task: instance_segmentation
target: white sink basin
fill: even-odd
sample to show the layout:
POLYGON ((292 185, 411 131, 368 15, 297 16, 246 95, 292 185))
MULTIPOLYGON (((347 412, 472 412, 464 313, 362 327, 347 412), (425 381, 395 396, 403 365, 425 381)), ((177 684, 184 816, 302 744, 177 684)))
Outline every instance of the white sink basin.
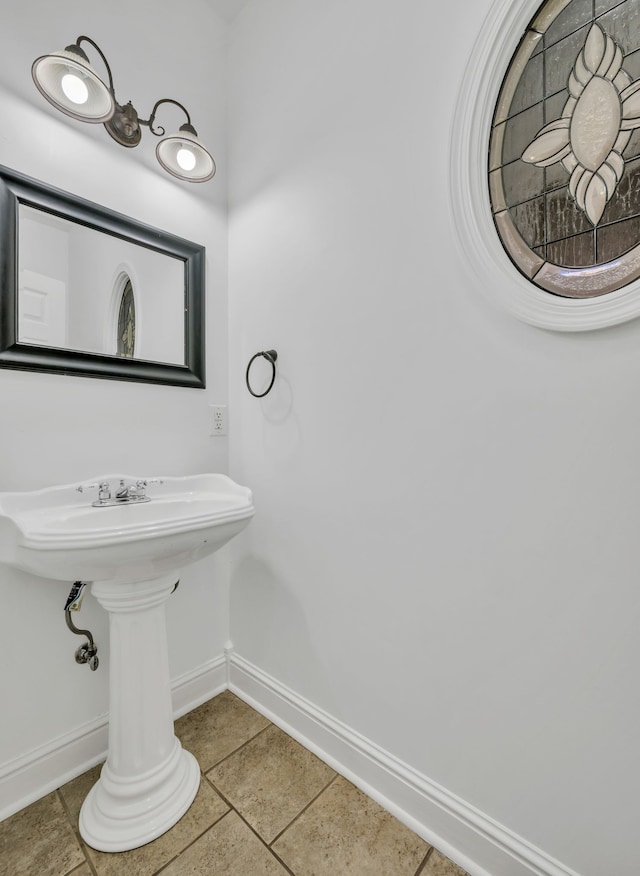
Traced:
MULTIPOLYGON (((92 508, 92 493, 78 492, 77 483, 28 492, 0 493, 0 562, 46 578, 65 580, 140 582, 177 571, 185 566, 214 552, 246 526, 254 513, 251 491, 221 474, 206 474, 194 476, 161 478, 147 487, 150 502, 92 508)), ((109 475, 94 479, 96 483, 107 481, 116 487, 122 478, 127 483, 135 483, 136 478, 124 475, 109 475)))
MULTIPOLYGON (((95 495, 72 484, 34 491, 0 493, 0 562, 39 576, 71 582, 91 582, 92 593, 110 615, 110 676, 109 753, 100 778, 84 800, 79 819, 80 834, 89 845, 104 852, 120 852, 149 843, 173 826, 190 807, 200 784, 200 770, 195 759, 174 735, 169 664, 165 623, 165 606, 181 569, 217 550, 247 525, 254 513, 251 491, 219 473, 149 480, 146 491, 151 501, 92 507, 95 495)), ((110 475, 94 479, 97 485, 108 480, 113 491, 123 479, 127 486, 139 478, 121 475, 110 475)))

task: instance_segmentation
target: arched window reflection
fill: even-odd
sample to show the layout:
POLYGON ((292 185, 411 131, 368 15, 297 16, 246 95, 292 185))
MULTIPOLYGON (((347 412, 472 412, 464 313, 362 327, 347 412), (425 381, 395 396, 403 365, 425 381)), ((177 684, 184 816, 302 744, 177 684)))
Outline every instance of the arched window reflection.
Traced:
POLYGON ((118 317, 117 340, 117 355, 121 357, 130 358, 134 358, 135 342, 135 305, 132 285, 130 279, 127 278, 122 294, 120 304, 118 317))

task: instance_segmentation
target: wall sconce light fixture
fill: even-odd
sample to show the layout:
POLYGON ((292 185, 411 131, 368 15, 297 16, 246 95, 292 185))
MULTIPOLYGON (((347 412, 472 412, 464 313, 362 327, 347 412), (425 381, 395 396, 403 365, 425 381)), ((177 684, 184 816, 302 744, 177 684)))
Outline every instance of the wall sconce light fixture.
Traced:
POLYGON ((62 112, 80 121, 91 123, 102 123, 111 137, 123 146, 136 147, 141 139, 141 126, 147 126, 154 135, 162 138, 156 148, 156 157, 163 168, 177 178, 192 182, 204 182, 212 178, 216 170, 214 159, 199 139, 185 107, 173 99, 163 98, 156 102, 148 119, 141 119, 130 101, 122 107, 116 99, 110 66, 98 45, 88 36, 79 36, 74 44, 60 51, 37 58, 32 65, 32 74, 36 87, 49 102, 62 112), (161 126, 154 127, 156 112, 162 103, 172 103, 184 111, 187 120, 174 135, 167 136, 161 126), (87 55, 80 45, 83 41, 92 45, 101 57, 108 74, 108 85, 104 83, 90 63, 87 55))

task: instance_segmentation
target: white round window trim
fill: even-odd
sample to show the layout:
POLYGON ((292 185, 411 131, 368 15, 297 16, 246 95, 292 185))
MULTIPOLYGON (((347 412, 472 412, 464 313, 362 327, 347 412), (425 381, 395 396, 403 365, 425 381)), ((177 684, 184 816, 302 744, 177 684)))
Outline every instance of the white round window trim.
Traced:
POLYGON ((464 74, 456 105, 451 134, 450 188, 453 224, 458 247, 475 281, 479 280, 487 296, 512 315, 534 326, 559 331, 585 331, 618 324, 640 316, 640 281, 635 281, 620 289, 594 298, 582 299, 563 298, 544 291, 530 282, 515 268, 501 243, 494 225, 488 190, 488 147, 493 116, 501 85, 512 57, 533 16, 542 6, 539 0, 528 0, 516 6, 512 0, 496 0, 486 18, 464 74))

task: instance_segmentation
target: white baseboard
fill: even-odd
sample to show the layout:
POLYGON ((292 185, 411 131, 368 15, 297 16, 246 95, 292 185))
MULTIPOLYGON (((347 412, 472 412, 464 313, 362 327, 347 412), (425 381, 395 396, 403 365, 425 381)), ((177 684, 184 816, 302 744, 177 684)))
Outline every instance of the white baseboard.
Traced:
MULTIPOLYGON (((179 717, 228 688, 267 717, 387 809, 402 822, 473 876, 580 876, 573 871, 486 815, 377 746, 230 650, 206 664, 172 681, 174 717, 179 717)), ((105 759, 107 748, 107 715, 98 718, 0 767, 0 822, 6 818, 105 759)))
POLYGON ((172 698, 174 714, 174 719, 178 718, 221 693, 228 688, 228 662, 225 654, 220 654, 219 656, 192 671, 184 674, 172 681, 172 698))
POLYGON ((106 757, 108 716, 104 715, 69 732, 23 755, 0 766, 0 822, 6 818, 94 766, 106 757))
MULTIPOLYGON (((108 716, 104 715, 73 730, 18 758, 0 765, 0 822, 6 818, 104 760, 107 754, 108 716)), ((224 654, 195 669, 172 680, 172 697, 175 719, 227 689, 227 660, 224 654)))
POLYGON ((229 688, 357 786, 414 831, 473 876, 575 876, 579 875, 474 807, 400 761, 233 652, 229 652, 229 688))

